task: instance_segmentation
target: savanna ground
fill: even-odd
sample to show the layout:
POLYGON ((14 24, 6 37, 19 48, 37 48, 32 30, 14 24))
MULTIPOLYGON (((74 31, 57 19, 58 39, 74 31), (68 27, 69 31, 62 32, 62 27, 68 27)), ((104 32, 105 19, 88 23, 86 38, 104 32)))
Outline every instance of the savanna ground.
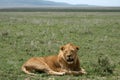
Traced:
POLYGON ((120 12, 0 12, 0 80, 120 80, 120 12), (25 74, 21 71, 21 67, 24 62, 30 58, 34 56, 41 56, 54 55, 58 53, 59 49, 60 46, 65 44, 71 42, 81 47, 78 53, 79 56, 81 61, 81 66, 85 68, 88 74, 87 75, 77 76, 66 75, 64 76, 51 76, 44 74, 46 73, 35 75, 37 76, 32 76, 25 74))

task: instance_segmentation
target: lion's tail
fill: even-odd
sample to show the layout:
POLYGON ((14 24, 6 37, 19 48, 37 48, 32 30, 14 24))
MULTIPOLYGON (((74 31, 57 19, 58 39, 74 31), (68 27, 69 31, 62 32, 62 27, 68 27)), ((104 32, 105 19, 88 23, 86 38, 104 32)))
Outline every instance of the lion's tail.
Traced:
POLYGON ((23 72, 27 73, 25 74, 35 75, 33 72, 32 74, 28 68, 27 70, 27 66, 23 65, 21 68, 23 72))

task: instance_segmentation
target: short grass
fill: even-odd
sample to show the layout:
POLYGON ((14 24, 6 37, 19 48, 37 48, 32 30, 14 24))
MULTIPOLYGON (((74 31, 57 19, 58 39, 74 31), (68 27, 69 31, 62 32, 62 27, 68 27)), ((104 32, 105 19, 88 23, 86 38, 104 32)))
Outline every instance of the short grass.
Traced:
MULTIPOLYGON (((119 80, 120 78, 120 12, 0 12, 0 80, 119 80), (45 74, 39 74, 36 76, 32 76, 25 74, 21 71, 21 67, 24 62, 28 59, 34 56, 44 56, 57 54, 60 46, 70 42, 73 43, 81 47, 78 53, 79 57, 81 61, 81 66, 85 68, 88 73, 87 75, 79 76, 72 76, 68 75, 62 76, 50 76, 45 74), (98 61, 101 56, 103 57, 108 56, 106 57, 110 59, 109 60, 107 64, 112 64, 112 66, 114 65, 113 73, 106 74, 108 73, 106 72, 102 73, 101 68, 104 68, 105 63, 103 66, 99 67, 100 66, 98 61)), ((111 65, 109 65, 106 67, 111 68, 111 65)), ((104 64, 104 59, 103 62, 104 64)))

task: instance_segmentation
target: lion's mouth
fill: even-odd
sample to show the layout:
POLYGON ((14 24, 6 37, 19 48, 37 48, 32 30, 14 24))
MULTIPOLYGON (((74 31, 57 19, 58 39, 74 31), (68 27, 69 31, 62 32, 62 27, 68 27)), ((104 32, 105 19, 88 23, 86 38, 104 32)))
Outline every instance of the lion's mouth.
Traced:
POLYGON ((67 62, 73 62, 75 60, 73 58, 69 58, 68 57, 67 62))

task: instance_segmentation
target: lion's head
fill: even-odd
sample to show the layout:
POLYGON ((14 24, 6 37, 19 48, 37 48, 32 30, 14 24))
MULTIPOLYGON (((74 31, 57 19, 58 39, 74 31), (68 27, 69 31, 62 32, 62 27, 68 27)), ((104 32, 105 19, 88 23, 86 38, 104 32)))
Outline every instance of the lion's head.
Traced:
POLYGON ((74 45, 70 43, 69 43, 65 45, 60 48, 60 53, 59 54, 64 60, 66 62, 69 64, 71 64, 75 62, 77 58, 77 52, 79 49, 79 47, 74 45))

